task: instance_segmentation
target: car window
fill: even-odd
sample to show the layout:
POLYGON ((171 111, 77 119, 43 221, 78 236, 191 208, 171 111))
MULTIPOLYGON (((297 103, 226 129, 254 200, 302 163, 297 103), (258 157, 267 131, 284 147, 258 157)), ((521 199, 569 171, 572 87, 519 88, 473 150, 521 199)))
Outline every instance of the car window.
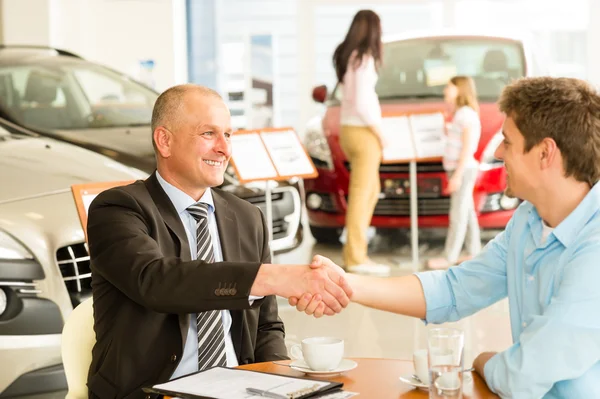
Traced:
POLYGON ((95 64, 79 63, 23 65, 6 67, 0 67, 0 105, 3 111, 19 123, 29 127, 47 129, 74 129, 129 126, 150 124, 152 109, 158 94, 125 76, 95 64))
POLYGON ((384 50, 383 64, 380 70, 376 90, 380 98, 425 97, 443 97, 443 89, 450 78, 456 75, 467 75, 474 79, 480 98, 494 100, 499 96, 504 86, 513 79, 525 75, 523 48, 521 43, 505 39, 477 38, 426 38, 386 43, 384 50))

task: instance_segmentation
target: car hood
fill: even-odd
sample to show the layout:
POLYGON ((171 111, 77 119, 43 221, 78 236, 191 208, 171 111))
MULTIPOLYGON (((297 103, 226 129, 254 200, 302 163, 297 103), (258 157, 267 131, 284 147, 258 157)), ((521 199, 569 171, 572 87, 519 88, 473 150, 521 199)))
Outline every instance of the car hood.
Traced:
POLYGON ((47 138, 23 138, 0 141, 0 203, 37 196, 63 190, 69 190, 71 185, 92 182, 132 180, 144 178, 148 175, 141 171, 125 166, 106 157, 78 147, 47 138))
POLYGON ((124 153, 143 158, 148 157, 154 158, 154 152, 152 142, 150 125, 145 126, 133 127, 103 128, 84 129, 64 130, 52 130, 52 134, 63 140, 82 145, 88 145, 124 153))

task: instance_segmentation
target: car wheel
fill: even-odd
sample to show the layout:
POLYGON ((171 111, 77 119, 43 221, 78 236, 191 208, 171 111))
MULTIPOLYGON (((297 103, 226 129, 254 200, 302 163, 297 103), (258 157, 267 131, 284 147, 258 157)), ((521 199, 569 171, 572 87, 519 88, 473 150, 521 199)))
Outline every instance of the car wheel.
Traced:
POLYGON ((310 225, 311 233, 315 239, 318 243, 329 244, 340 244, 340 237, 342 233, 343 229, 336 227, 330 228, 332 227, 319 227, 310 225))

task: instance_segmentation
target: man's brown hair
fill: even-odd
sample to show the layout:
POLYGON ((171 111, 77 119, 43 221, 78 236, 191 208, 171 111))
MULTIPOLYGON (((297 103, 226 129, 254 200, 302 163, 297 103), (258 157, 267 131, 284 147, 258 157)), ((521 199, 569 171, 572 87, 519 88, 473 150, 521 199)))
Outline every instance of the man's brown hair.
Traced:
POLYGON ((585 182, 592 186, 600 179, 600 97, 597 91, 584 81, 572 78, 535 77, 518 79, 505 88, 499 100, 500 110, 513 119, 517 127, 524 137, 526 153, 546 138, 554 139, 562 155, 566 177, 573 176, 576 180, 585 182))
POLYGON ((202 95, 211 96, 222 99, 220 95, 215 91, 206 87, 194 84, 183 84, 169 88, 159 95, 154 105, 151 122, 152 137, 151 138, 155 152, 157 149, 154 139, 154 132, 158 126, 163 126, 169 129, 174 129, 181 119, 181 109, 186 92, 195 91, 202 95))

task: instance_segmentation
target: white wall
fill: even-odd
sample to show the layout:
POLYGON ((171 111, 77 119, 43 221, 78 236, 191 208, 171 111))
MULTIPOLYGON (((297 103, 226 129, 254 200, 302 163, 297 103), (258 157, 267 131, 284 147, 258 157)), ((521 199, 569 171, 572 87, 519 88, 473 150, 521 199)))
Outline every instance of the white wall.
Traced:
POLYGON ((154 78, 157 90, 162 90, 177 83, 183 83, 187 78, 187 56, 185 16, 185 0, 3 0, 2 25, 2 36, 5 44, 35 44, 48 45, 72 51, 86 58, 103 64, 135 76, 140 60, 152 59, 155 61, 154 78))

